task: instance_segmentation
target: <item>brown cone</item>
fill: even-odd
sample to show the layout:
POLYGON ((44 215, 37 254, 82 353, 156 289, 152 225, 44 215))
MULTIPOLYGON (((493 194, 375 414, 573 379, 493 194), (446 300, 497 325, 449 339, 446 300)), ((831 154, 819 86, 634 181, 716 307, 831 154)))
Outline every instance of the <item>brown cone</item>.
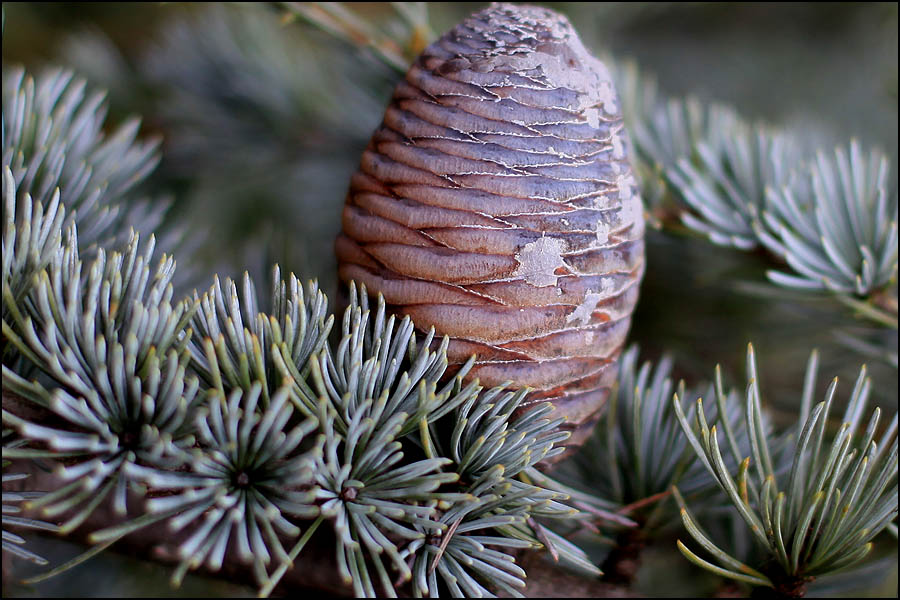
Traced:
POLYGON ((359 171, 353 176, 343 215, 343 233, 336 242, 340 278, 364 283, 370 292, 381 292, 393 311, 410 315, 418 328, 450 336, 450 364, 460 364, 474 353, 479 359, 468 376, 490 387, 507 381, 533 389, 522 406, 550 400, 567 420, 564 428, 575 431, 570 443, 580 443, 603 407, 616 377, 616 361, 626 338, 644 267, 642 205, 629 162, 621 112, 608 69, 588 53, 567 18, 545 8, 495 4, 465 20, 425 50, 396 89, 382 123, 363 154, 359 171))

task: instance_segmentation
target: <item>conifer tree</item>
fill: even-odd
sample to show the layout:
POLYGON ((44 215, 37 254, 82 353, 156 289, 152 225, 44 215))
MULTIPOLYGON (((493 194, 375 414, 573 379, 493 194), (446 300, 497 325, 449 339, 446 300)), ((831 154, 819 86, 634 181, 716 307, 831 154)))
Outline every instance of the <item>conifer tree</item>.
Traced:
MULTIPOLYGON (((604 54, 617 88, 647 223, 647 271, 628 350, 622 351, 603 414, 582 447, 563 453, 568 434, 552 403, 535 402, 517 381, 486 385, 473 377, 478 359, 457 360, 451 341, 393 311, 390 299, 356 282, 338 288, 332 245, 350 175, 396 84, 425 47, 466 14, 445 5, 394 3, 371 7, 291 2, 276 4, 142 7, 154 18, 149 37, 127 50, 97 29, 57 38, 54 66, 13 62, 4 35, 2 189, 3 583, 6 596, 89 571, 117 547, 162 565, 170 583, 182 586, 197 570, 266 597, 310 589, 355 596, 656 595, 669 583, 694 596, 734 590, 764 596, 839 595, 896 567, 897 467, 897 216, 896 142, 880 151, 866 139, 833 139, 825 131, 759 122, 732 106, 666 93, 633 62, 604 54), (48 540, 60 536, 79 544, 77 555, 63 558, 48 540)), ((560 6, 597 54, 596 35, 650 20, 666 6, 603 7, 560 6)), ((27 24, 19 8, 4 13, 4 32, 15 38, 27 24)), ((893 117, 896 124, 896 58, 893 54, 893 117)))

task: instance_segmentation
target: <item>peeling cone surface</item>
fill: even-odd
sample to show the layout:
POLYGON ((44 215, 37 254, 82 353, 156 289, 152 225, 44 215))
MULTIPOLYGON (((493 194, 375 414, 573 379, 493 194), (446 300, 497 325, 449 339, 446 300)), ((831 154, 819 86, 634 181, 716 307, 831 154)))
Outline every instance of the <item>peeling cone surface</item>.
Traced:
POLYGON ((343 231, 336 243, 341 279, 364 283, 371 293, 381 292, 394 312, 410 315, 418 328, 451 337, 449 359, 457 366, 475 352, 479 359, 469 375, 488 387, 508 380, 533 389, 522 406, 550 400, 567 420, 563 427, 574 432, 567 444, 580 445, 598 418, 616 377, 615 362, 624 344, 644 267, 643 208, 631 167, 619 103, 607 68, 586 50, 566 17, 545 8, 495 4, 465 20, 425 50, 396 89, 380 128, 375 132, 352 179, 343 216, 343 231))

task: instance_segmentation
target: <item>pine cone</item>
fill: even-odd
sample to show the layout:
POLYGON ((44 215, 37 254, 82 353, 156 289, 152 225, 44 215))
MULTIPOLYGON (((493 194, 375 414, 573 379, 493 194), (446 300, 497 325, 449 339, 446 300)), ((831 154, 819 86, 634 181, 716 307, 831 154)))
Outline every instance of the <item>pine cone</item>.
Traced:
POLYGON ((425 50, 396 89, 382 123, 363 154, 359 171, 353 176, 343 215, 343 233, 335 242, 341 280, 363 282, 370 292, 381 292, 395 312, 410 315, 417 326, 450 336, 450 364, 463 364, 474 352, 478 360, 468 376, 489 387, 508 381, 533 389, 522 406, 550 400, 568 420, 564 427, 575 431, 568 444, 580 444, 598 418, 616 378, 616 361, 626 337, 644 266, 642 205, 627 155, 628 142, 609 70, 586 50, 567 18, 545 8, 495 4, 465 20, 425 50))

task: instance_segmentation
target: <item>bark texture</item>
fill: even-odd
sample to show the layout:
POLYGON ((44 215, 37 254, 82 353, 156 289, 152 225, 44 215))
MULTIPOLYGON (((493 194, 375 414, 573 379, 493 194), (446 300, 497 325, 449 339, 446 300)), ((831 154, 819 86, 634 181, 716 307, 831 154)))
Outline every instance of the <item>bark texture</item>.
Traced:
POLYGON ((450 336, 450 362, 459 365, 475 353, 479 360, 468 376, 490 387, 508 381, 534 389, 522 406, 550 400, 568 420, 564 427, 574 432, 569 444, 580 444, 600 414, 616 376, 616 361, 626 337, 644 268, 643 209, 631 168, 619 104, 608 69, 585 49, 573 27, 564 16, 544 8, 495 4, 465 20, 425 50, 396 89, 382 123, 363 154, 359 171, 353 176, 343 214, 343 232, 335 242, 341 280, 363 282, 370 293, 381 292, 395 312, 410 315, 418 327, 450 336))

